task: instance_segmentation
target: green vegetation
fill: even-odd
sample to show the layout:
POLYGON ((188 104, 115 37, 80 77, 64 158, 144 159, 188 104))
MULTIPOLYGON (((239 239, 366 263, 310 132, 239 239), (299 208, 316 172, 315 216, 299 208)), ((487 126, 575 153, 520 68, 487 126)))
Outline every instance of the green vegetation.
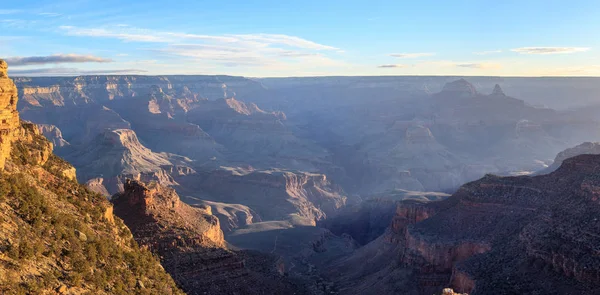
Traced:
POLYGON ((0 230, 0 294, 28 294, 53 293, 59 288, 76 288, 78 293, 89 294, 181 294, 171 277, 162 269, 157 258, 145 249, 140 249, 128 229, 119 218, 109 219, 103 216, 110 205, 106 198, 63 176, 62 172, 71 167, 69 163, 54 155, 50 156, 42 169, 30 167, 40 164, 43 151, 48 151, 48 141, 34 134, 33 140, 14 142, 12 152, 12 162, 16 165, 7 172, 0 172, 0 222, 3 226, 0 230))
POLYGON ((69 169, 72 168, 71 164, 66 161, 63 159, 53 154, 51 154, 48 160, 44 165, 43 167, 49 172, 58 177, 64 177, 63 172, 64 171, 69 169))

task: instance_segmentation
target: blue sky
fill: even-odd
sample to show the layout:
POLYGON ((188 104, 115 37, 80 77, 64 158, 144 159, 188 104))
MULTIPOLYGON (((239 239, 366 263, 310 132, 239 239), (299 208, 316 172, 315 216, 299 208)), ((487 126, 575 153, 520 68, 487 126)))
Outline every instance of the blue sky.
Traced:
POLYGON ((513 0, 495 1, 456 0, 452 1, 340 1, 336 0, 272 1, 156 1, 72 0, 38 1, 20 0, 3 3, 0 9, 0 57, 9 60, 11 75, 62 75, 130 73, 135 74, 224 74, 257 77, 342 75, 483 75, 506 76, 600 76, 600 1, 513 0))

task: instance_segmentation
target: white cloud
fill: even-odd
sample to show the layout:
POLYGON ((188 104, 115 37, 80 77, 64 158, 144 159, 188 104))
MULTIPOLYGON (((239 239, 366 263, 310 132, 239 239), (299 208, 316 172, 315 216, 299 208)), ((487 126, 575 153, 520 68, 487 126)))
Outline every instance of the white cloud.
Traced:
POLYGON ((502 67, 501 65, 497 63, 483 62, 481 63, 458 63, 454 64, 454 66, 463 68, 480 69, 498 69, 502 67))
POLYGON ((588 65, 584 66, 574 66, 554 68, 541 70, 534 73, 541 76, 596 76, 600 75, 600 65, 588 65))
POLYGON ((245 35, 231 35, 234 37, 240 38, 241 40, 254 41, 267 44, 277 44, 306 49, 321 50, 338 50, 340 49, 330 46, 319 44, 315 42, 304 39, 298 37, 279 34, 247 34, 245 35))
POLYGON ((571 53, 584 52, 590 50, 590 48, 584 47, 522 47, 520 48, 511 49, 511 51, 516 52, 522 54, 567 54, 571 53))
POLYGON ((99 28, 81 28, 70 26, 63 26, 59 28, 68 35, 77 36, 111 38, 129 42, 141 42, 158 43, 148 51, 165 56, 184 58, 196 62, 202 63, 203 66, 224 66, 231 67, 235 66, 266 67, 304 66, 310 65, 315 66, 338 66, 344 64, 331 58, 325 54, 338 54, 342 51, 335 47, 318 43, 298 37, 280 34, 241 34, 209 35, 193 34, 181 32, 167 32, 142 29, 125 26, 118 26, 99 28))
POLYGON ((71 26, 59 26, 67 35, 78 36, 116 38, 124 41, 170 43, 197 40, 195 41, 229 43, 254 43, 255 45, 266 46, 276 45, 313 50, 340 50, 335 47, 321 44, 298 37, 280 34, 241 34, 211 35, 193 34, 178 32, 164 32, 135 28, 124 25, 120 25, 112 28, 82 28, 71 26))
POLYGON ((50 64, 73 63, 84 63, 88 62, 103 63, 112 62, 112 60, 90 55, 66 54, 55 54, 57 55, 43 56, 19 57, 8 57, 4 60, 11 66, 18 66, 35 65, 50 64))
POLYGON ((478 55, 486 55, 498 53, 502 53, 502 50, 489 50, 489 51, 473 52, 473 54, 478 55))
POLYGON ((461 62, 445 60, 438 60, 432 61, 423 62, 416 65, 421 66, 430 66, 448 68, 459 68, 472 69, 491 70, 498 69, 502 68, 502 65, 498 63, 487 61, 475 61, 461 62))
POLYGON ((13 14, 20 13, 21 11, 22 10, 6 9, 0 9, 0 15, 13 14))
POLYGON ((10 75, 37 76, 65 76, 88 75, 96 75, 119 74, 137 74, 144 73, 147 71, 136 69, 120 69, 98 70, 82 70, 75 68, 53 67, 55 68, 41 68, 33 69, 13 70, 9 69, 10 75))
POLYGON ((400 58, 414 58, 432 56, 436 54, 434 53, 399 53, 395 54, 390 54, 390 56, 400 58))
POLYGON ((71 26, 60 26, 59 28, 67 33, 67 35, 75 36, 96 37, 103 37, 114 38, 126 41, 149 42, 168 42, 168 40, 154 35, 151 32, 142 30, 135 30, 127 32, 126 33, 124 29, 120 32, 112 31, 101 28, 79 28, 71 26))
POLYGON ((406 65, 398 64, 385 64, 383 65, 379 65, 378 68, 403 68, 407 67, 406 65))
POLYGON ((47 12, 41 12, 43 13, 38 13, 38 15, 48 17, 56 17, 61 16, 63 15, 59 13, 47 12))

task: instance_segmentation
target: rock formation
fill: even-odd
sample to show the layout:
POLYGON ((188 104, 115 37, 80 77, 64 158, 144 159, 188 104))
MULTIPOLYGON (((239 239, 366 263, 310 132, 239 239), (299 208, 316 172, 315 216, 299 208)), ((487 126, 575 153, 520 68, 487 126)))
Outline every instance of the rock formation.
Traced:
POLYGON ((75 168, 52 153, 52 144, 43 137, 37 125, 26 122, 20 122, 15 109, 16 99, 16 90, 6 75, 6 63, 0 59, 0 101, 4 104, 1 113, 6 121, 1 125, 0 140, 2 144, 2 172, 0 176, 0 293, 5 294, 147 294, 183 294, 149 251, 140 249, 131 236, 131 232, 123 224, 122 220, 113 216, 112 206, 104 197, 90 191, 75 181, 75 168))
POLYGON ((213 214, 219 218, 221 229, 226 233, 230 232, 235 229, 258 222, 262 221, 261 217, 254 210, 247 206, 239 204, 233 204, 200 200, 195 200, 195 198, 187 198, 186 202, 195 206, 204 206, 211 209, 213 214))
POLYGON ((4 60, 0 60, 0 170, 4 169, 5 161, 10 155, 12 142, 16 139, 15 132, 19 127, 19 114, 17 111, 17 107, 18 95, 16 86, 8 76, 7 72, 8 66, 4 60))
POLYGON ((443 88, 441 93, 458 97, 475 97, 478 93, 475 87, 470 83, 464 79, 459 79, 459 80, 445 84, 443 88))
POLYGON ((42 124, 38 124, 38 126, 41 132, 46 138, 52 142, 55 148, 61 148, 66 147, 70 145, 70 143, 65 140, 63 138, 61 130, 57 127, 53 125, 42 124))
MULTIPOLYGON (((600 155, 581 155, 564 161, 559 169, 547 175, 512 177, 489 176, 463 186, 447 200, 415 206, 408 204, 399 205, 389 231, 383 236, 364 247, 334 270, 347 269, 358 261, 382 256, 381 252, 369 252, 373 247, 394 252, 399 258, 393 263, 383 264, 379 271, 363 271, 359 273, 366 279, 363 283, 349 285, 357 290, 366 287, 373 276, 383 277, 375 285, 382 290, 393 290, 399 281, 405 288, 421 294, 431 294, 449 286, 460 292, 472 294, 520 294, 532 291, 550 293, 596 294, 600 289, 598 257, 593 250, 599 239, 593 233, 600 228, 595 216, 600 212, 597 189, 600 185, 595 174, 600 168, 600 155)), ((357 273, 356 269, 351 272, 342 272, 341 278, 351 278, 357 273)))
POLYGON ((569 158, 580 155, 585 154, 600 154, 600 142, 586 142, 571 148, 569 148, 557 154, 553 162, 549 167, 538 172, 538 174, 545 174, 550 173, 558 169, 562 165, 563 161, 569 158))
MULTIPOLYGON (((184 248, 204 247, 209 248, 225 248, 225 243, 218 219, 210 211, 192 207, 180 201, 179 197, 173 189, 162 186, 154 182, 148 185, 132 180, 127 180, 124 186, 124 192, 114 196, 112 201, 115 206, 115 214, 123 219, 139 242, 155 251, 161 251, 169 245, 178 246, 184 248)), ((161 253, 162 257, 167 253, 161 253)))
MULTIPOLYGON (((522 100, 500 94, 497 83, 526 99, 532 99, 521 85, 548 86, 547 82, 526 79, 474 77, 455 81, 448 77, 358 77, 302 79, 298 78, 261 80, 221 76, 83 76, 59 78, 17 78, 16 83, 22 87, 19 107, 22 118, 38 123, 54 125, 62 131, 62 137, 71 144, 69 150, 84 151, 90 142, 108 129, 132 129, 142 144, 157 154, 163 152, 189 157, 195 164, 193 169, 209 171, 222 167, 244 167, 249 165, 259 170, 277 169, 307 171, 326 175, 350 193, 367 194, 397 189, 452 192, 465 182, 474 180, 488 173, 506 174, 525 173, 538 170, 559 151, 565 148, 600 136, 600 128, 597 122, 581 120, 573 115, 544 108, 533 107, 522 100), (425 88, 433 91, 431 95, 424 92, 425 88), (492 91, 491 95, 481 94, 485 91, 492 91), (473 84, 483 90, 477 92, 473 84)), ((75 162, 62 148, 57 153, 75 162)), ((82 167, 77 167, 82 177, 87 171, 82 167)))
POLYGON ((496 84, 491 94, 493 96, 506 96, 502 89, 501 88, 499 84, 496 84))
POLYGON ((270 170, 251 170, 223 167, 221 169, 204 172, 199 172, 191 177, 178 178, 177 180, 185 194, 212 201, 234 204, 242 204, 249 207, 257 213, 263 221, 286 220, 293 214, 298 215, 309 220, 313 223, 333 214, 346 203, 347 198, 342 189, 329 181, 325 175, 305 172, 274 169, 270 170))
POLYGON ((108 129, 77 151, 65 154, 65 158, 69 160, 82 171, 79 176, 79 180, 85 183, 93 179, 102 179, 102 181, 93 181, 94 190, 101 193, 107 191, 110 195, 123 190, 123 184, 126 178, 141 180, 147 182, 156 181, 163 185, 178 185, 171 176, 195 172, 181 161, 165 153, 155 153, 141 144, 133 130, 127 129, 108 129))
POLYGON ((158 254, 165 268, 182 287, 187 294, 292 294, 304 294, 303 288, 285 279, 279 271, 276 257, 250 252, 235 252, 227 249, 218 220, 212 213, 211 207, 193 207, 181 202, 174 190, 154 183, 146 185, 136 181, 127 181, 123 192, 112 197, 115 208, 115 214, 123 219, 125 223, 131 230, 137 242, 158 254))

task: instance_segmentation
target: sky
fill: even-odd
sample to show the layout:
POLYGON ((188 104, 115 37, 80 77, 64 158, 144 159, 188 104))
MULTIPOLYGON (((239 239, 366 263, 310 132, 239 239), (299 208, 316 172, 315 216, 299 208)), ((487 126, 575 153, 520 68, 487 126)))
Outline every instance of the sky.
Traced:
POLYGON ((9 74, 15 76, 46 76, 100 74, 217 74, 253 77, 398 75, 518 76, 600 76, 600 0, 517 0, 452 0, 391 1, 289 0, 170 1, 160 0, 62 0, 46 1, 18 0, 0 5, 0 57, 9 62, 9 74))

